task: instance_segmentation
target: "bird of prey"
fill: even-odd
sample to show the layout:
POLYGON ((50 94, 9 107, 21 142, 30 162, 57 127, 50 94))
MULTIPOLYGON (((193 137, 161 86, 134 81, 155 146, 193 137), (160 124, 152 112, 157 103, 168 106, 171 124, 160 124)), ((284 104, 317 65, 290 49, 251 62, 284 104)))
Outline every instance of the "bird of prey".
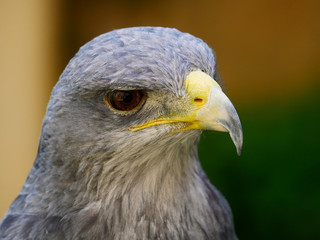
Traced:
POLYGON ((171 28, 151 27, 137 27, 116 30, 100 35, 80 48, 79 52, 71 59, 53 90, 44 119, 36 159, 27 179, 20 193, 13 203, 2 221, 0 229, 0 239, 179 239, 195 239, 236 240, 231 211, 226 200, 218 190, 212 186, 199 163, 197 147, 201 133, 205 129, 209 130, 228 131, 239 153, 242 146, 242 131, 240 121, 235 109, 216 80, 215 55, 210 47, 201 40, 189 34, 171 28))

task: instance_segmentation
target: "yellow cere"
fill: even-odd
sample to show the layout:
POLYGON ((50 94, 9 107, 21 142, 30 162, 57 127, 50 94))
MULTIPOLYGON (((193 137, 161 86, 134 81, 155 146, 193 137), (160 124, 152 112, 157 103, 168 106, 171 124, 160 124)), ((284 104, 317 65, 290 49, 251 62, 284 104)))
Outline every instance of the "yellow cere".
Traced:
POLYGON ((184 82, 189 101, 183 103, 189 105, 182 108, 186 111, 177 115, 163 116, 163 117, 144 123, 140 125, 131 127, 130 130, 132 131, 136 131, 153 126, 165 124, 176 123, 183 123, 185 126, 176 130, 179 131, 194 129, 200 129, 202 128, 198 123, 196 119, 197 111, 203 107, 207 103, 211 88, 213 87, 217 88, 221 90, 219 84, 212 78, 204 72, 200 71, 191 71, 187 76, 184 82))
POLYGON ((185 80, 185 88, 188 94, 188 96, 191 100, 195 102, 202 103, 201 106, 205 104, 207 102, 211 87, 215 87, 220 89, 221 91, 221 88, 217 82, 212 78, 210 76, 203 72, 198 70, 199 71, 194 71, 188 74, 185 80))

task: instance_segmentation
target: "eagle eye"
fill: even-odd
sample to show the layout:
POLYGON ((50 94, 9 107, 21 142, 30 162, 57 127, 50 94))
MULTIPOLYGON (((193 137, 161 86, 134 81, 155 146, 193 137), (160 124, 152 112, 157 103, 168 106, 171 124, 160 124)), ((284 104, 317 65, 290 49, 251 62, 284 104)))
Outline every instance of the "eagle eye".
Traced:
POLYGON ((134 109, 141 104, 144 99, 145 94, 143 91, 139 90, 130 90, 126 91, 122 90, 114 90, 116 91, 109 92, 106 97, 106 101, 113 109, 121 111, 130 111, 134 109))

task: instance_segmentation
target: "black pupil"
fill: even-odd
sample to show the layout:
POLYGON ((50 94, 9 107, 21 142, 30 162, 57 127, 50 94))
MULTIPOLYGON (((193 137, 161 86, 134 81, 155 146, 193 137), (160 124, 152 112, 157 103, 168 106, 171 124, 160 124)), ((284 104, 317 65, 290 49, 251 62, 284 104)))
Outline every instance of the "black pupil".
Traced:
POLYGON ((129 103, 133 100, 133 96, 131 92, 123 92, 122 99, 123 102, 125 103, 129 103))

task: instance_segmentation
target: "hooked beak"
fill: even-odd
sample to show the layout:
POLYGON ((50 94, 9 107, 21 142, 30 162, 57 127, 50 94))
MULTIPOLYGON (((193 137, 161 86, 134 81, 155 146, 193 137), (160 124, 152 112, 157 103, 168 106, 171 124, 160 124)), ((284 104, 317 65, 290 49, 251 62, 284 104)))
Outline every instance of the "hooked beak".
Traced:
POLYGON ((188 102, 184 112, 181 112, 172 116, 157 119, 144 123, 140 125, 131 127, 130 130, 137 131, 152 126, 171 123, 186 123, 185 127, 181 128, 179 130, 203 129, 220 131, 229 132, 232 140, 236 147, 239 156, 241 153, 243 138, 242 129, 239 117, 234 107, 217 82, 207 74, 201 71, 193 71, 188 74, 185 80, 185 87, 188 97, 188 102))

